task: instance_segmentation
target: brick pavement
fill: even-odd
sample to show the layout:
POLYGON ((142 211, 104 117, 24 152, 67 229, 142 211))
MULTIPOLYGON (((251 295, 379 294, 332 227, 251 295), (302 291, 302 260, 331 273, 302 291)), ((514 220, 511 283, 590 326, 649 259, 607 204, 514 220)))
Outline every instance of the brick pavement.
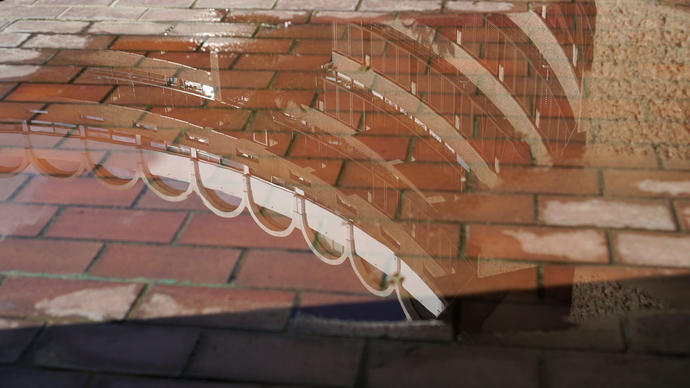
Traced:
POLYGON ((690 196, 686 1, 635 2, 624 6, 614 1, 343 1, 131 0, 4 0, 0 5, 0 379, 11 386, 92 387, 195 387, 300 385, 313 386, 530 386, 686 386, 689 345, 690 196), (437 321, 406 321, 406 317, 440 317, 437 321))

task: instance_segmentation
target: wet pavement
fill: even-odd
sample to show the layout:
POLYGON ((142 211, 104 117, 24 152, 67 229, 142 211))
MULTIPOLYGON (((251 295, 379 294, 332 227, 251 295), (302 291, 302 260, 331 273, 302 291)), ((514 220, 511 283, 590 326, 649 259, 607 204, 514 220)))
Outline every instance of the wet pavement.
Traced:
POLYGON ((690 381, 690 168, 688 2, 682 1, 469 2, 465 1, 281 1, 185 0, 148 1, 6 0, 0 3, 0 382, 3 387, 159 387, 286 386, 401 387, 433 386, 606 387, 686 386, 690 381))

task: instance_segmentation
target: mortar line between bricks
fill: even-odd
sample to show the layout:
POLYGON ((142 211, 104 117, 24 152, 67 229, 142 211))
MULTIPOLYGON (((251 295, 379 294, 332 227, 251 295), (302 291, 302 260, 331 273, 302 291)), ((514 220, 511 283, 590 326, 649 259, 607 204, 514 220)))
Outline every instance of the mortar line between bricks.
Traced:
POLYGON ((97 374, 95 373, 89 373, 88 376, 87 380, 83 388, 91 388, 94 386, 97 376, 97 374))
POLYGON ((28 175, 26 179, 11 193, 3 203, 8 203, 13 202, 13 201, 20 193, 25 187, 29 185, 29 183, 33 180, 35 176, 33 175, 28 175))
POLYGON ((199 349, 201 341, 205 335, 205 330, 201 329, 198 332, 193 346, 189 353, 184 365, 180 368, 179 372, 174 375, 181 376, 187 376, 192 363, 199 349))
POLYGON ((293 328, 295 324, 295 319, 297 316, 300 306, 302 302, 303 292, 302 290, 297 290, 293 299, 288 316, 288 318, 285 323, 283 327, 283 332, 289 332, 291 328, 293 328))
POLYGON ((239 254, 236 262, 232 269, 230 274, 227 279, 225 284, 231 286, 235 286, 235 281, 244 262, 249 253, 250 250, 245 248, 239 254))
POLYGON ((57 210, 51 218, 44 226, 39 232, 36 236, 36 238, 41 238, 45 237, 45 234, 48 229, 53 225, 66 209, 68 207, 64 206, 58 206, 57 210))
POLYGON ((100 260, 103 256, 105 251, 109 248, 110 243, 108 242, 103 242, 102 246, 100 248, 93 258, 89 263, 85 269, 84 268, 83 274, 88 275, 89 275, 91 270, 100 260))
POLYGON ((617 262, 617 258, 615 252, 615 245, 613 236, 613 232, 611 230, 607 229, 604 233, 605 233, 607 248, 607 252, 609 256, 609 260, 607 264, 621 264, 617 262))
POLYGON ((141 289, 133 302, 130 306, 123 318, 122 321, 128 321, 133 318, 133 315, 143 303, 144 300, 148 295, 153 287, 152 283, 146 283, 141 289))
POLYGON ((31 355, 36 351, 41 339, 45 334, 47 330, 47 323, 43 321, 40 328, 29 343, 21 353, 15 361, 14 365, 19 365, 30 364, 31 355))
POLYGON ((356 5, 354 10, 356 11, 360 11, 360 9, 364 0, 358 0, 358 3, 356 5))
POLYGON ((142 188, 130 205, 129 208, 133 210, 143 210, 136 207, 138 206, 138 205, 141 200, 146 194, 149 191, 148 186, 144 184, 142 188))
POLYGON ((194 211, 190 211, 186 214, 185 218, 176 232, 170 244, 171 245, 176 246, 189 225, 195 213, 194 211))
POLYGON ((365 388, 367 385, 368 376, 368 372, 370 357, 371 339, 365 339, 362 348, 360 352, 360 359, 358 364, 357 373, 355 379, 354 388, 365 388))

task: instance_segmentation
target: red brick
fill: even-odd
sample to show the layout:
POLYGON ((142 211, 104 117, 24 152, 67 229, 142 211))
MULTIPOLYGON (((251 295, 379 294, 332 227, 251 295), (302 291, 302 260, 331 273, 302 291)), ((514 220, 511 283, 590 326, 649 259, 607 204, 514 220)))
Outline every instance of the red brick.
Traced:
POLYGON ((296 141, 290 156, 301 157, 338 158, 373 160, 405 160, 409 142, 409 138, 403 137, 365 136, 352 136, 353 142, 342 141, 341 137, 326 135, 320 136, 303 136, 296 141), (378 156, 376 159, 368 152, 363 151, 358 145, 359 141, 375 153, 373 154, 378 156), (338 142, 338 145, 333 145, 333 142, 338 142))
POLYGON ((155 242, 167 242, 171 241, 184 220, 185 214, 178 212, 102 209, 90 209, 68 208, 63 212, 55 223, 49 228, 47 235, 53 237, 64 237, 111 240, 121 240, 155 242))
MULTIPOLYGON (((149 66, 158 68, 167 67, 172 67, 177 68, 181 65, 189 66, 198 69, 210 70, 212 67, 210 59, 210 54, 197 52, 167 52, 156 51, 148 53, 148 58, 153 58, 171 62, 170 64, 163 63, 147 62, 145 66, 149 66)), ((226 69, 233 63, 237 56, 234 54, 218 53, 218 65, 220 69, 226 69)))
POLYGON ((690 268, 690 236, 686 235, 670 234, 661 234, 620 232, 615 234, 614 240, 616 251, 616 257, 619 262, 634 265, 665 266, 682 267, 690 268))
POLYGON ((278 76, 272 86, 277 89, 319 89, 319 80, 321 77, 318 72, 292 72, 282 71, 278 76))
POLYGON ((656 168, 658 165, 654 151, 651 147, 635 146, 634 150, 617 147, 607 144, 588 143, 588 144, 574 142, 569 144, 559 143, 559 151, 551 154, 553 164, 557 166, 611 167, 640 168, 656 168))
MULTIPOLYGON (((467 139, 471 145, 489 165, 493 165, 494 156, 498 157, 501 164, 531 164, 531 156, 529 148, 526 143, 498 140, 487 140, 467 139)), ((422 161, 455 161, 455 156, 449 153, 447 149, 441 146, 435 141, 422 140, 418 138, 415 144, 414 155, 415 160, 422 161)))
POLYGON ((51 219, 58 208, 52 206, 38 205, 22 205, 5 203, 0 205, 0 235, 5 236, 9 235, 22 236, 36 236, 46 225, 51 219))
POLYGON ((690 197, 690 173, 662 171, 641 171, 619 170, 605 170, 603 174, 604 180, 605 194, 617 196, 652 197, 690 197))
POLYGON ((52 65, 76 65, 103 66, 107 67, 112 66, 121 66, 126 67, 133 66, 141 60, 141 55, 117 51, 99 50, 60 50, 49 63, 52 65))
MULTIPOLYGON (((314 96, 314 92, 310 91, 290 91, 268 90, 236 89, 222 89, 222 101, 234 106, 236 105, 244 109, 261 108, 267 108, 272 109, 284 107, 287 103, 291 102, 297 104, 298 106, 303 104, 309 106, 314 96)), ((209 106, 216 106, 221 105, 217 102, 211 102, 209 106)))
POLYGON ((651 200, 617 200, 598 198, 579 198, 550 196, 539 198, 539 217, 542 222, 552 225, 574 226, 589 225, 600 227, 613 227, 618 228, 627 227, 647 229, 670 230, 675 230, 676 227, 668 205, 664 202, 651 200))
POLYGON ((4 315, 19 316, 44 316, 56 318, 84 318, 95 321, 99 321, 111 319, 123 319, 142 288, 142 285, 106 282, 39 278, 8 278, 0 288, 0 313, 4 315))
POLYGON ((44 104, 17 103, 5 102, 0 102, 0 117, 3 120, 28 120, 36 114, 32 110, 40 110, 44 104))
POLYGON ((258 290, 249 290, 222 288, 156 286, 148 294, 133 316, 134 318, 167 322, 166 321, 214 327, 237 327, 250 329, 277 330, 282 330, 287 322, 295 297, 294 293, 280 291, 258 290))
POLYGON ((102 244, 93 242, 15 239, 10 238, 0 241, 0 249, 3 253, 0 263, 0 271, 19 271, 39 273, 52 273, 59 274, 82 273, 100 250, 102 244))
MULTIPOLYGON (((250 112, 245 110, 227 109, 186 108, 182 107, 156 107, 150 111, 155 114, 180 120, 204 127, 222 131, 234 131, 241 130, 250 116, 250 112)), ((156 124, 156 120, 147 116, 143 121, 149 124, 156 124)))
POLYGON ((682 227, 685 231, 690 231, 690 201, 678 201, 676 204, 677 213, 681 223, 682 227))
POLYGON ((121 278, 139 278, 172 279, 178 281, 187 281, 195 283, 226 283, 239 257, 239 250, 169 246, 154 246, 113 244, 108 247, 94 267, 90 271, 91 275, 97 276, 121 278))
POLYGON ((437 193, 426 193, 427 197, 433 199, 435 212, 434 214, 415 208, 414 201, 403 200, 403 217, 411 217, 417 219, 435 219, 451 221, 509 222, 514 223, 532 223, 534 219, 534 209, 532 195, 501 195, 466 193, 459 194, 437 193))
POLYGON ((249 247, 295 249, 309 249, 300 231, 296 231, 287 237, 276 237, 268 236, 255 222, 249 215, 241 215, 232 219, 221 218, 214 214, 195 214, 179 241, 184 244, 217 245, 233 247, 249 247))
POLYGON ((211 37, 203 44, 201 51, 224 52, 257 53, 288 53, 293 41, 285 39, 271 39, 241 38, 211 37))
POLYGON ((320 338, 278 336, 249 333, 217 332, 208 332, 202 338, 191 362, 188 372, 189 376, 218 378, 245 381, 278 381, 282 383, 311 385, 350 386, 354 384, 364 344, 358 341, 324 337, 320 338), (228 358, 234 361, 228 364, 228 358), (265 365, 273 365, 267 369, 265 365))
POLYGON ((114 190, 105 186, 95 178, 91 178, 81 177, 67 181, 57 180, 46 177, 35 177, 17 196, 14 201, 23 202, 33 202, 55 204, 71 204, 117 206, 130 206, 137 197, 143 186, 140 182, 133 188, 126 191, 114 190))
POLYGON ((605 234, 600 231, 590 230, 556 229, 525 227, 517 227, 482 225, 470 225, 467 235, 467 253, 468 257, 514 259, 540 261, 591 262, 608 262, 608 252, 605 234))
POLYGON ((156 193, 151 190, 147 190, 145 194, 140 197, 137 202, 136 208, 145 209, 183 210, 194 210, 207 211, 208 209, 203 203, 198 195, 191 195, 184 200, 183 201, 175 202, 168 201, 159 197, 156 193))
POLYGON ((49 66, 27 65, 0 65, 3 74, 0 78, 0 80, 8 80, 17 81, 40 82, 67 82, 73 78, 82 68, 67 66, 49 66))
POLYGON ((109 86, 54 84, 22 84, 9 95, 5 100, 12 101, 28 101, 51 102, 100 102, 112 88, 109 86))
POLYGON ((331 61, 331 56, 319 55, 305 55, 263 54, 246 54, 241 57, 233 67, 235 69, 268 70, 310 71, 318 70, 331 61))
POLYGON ((0 98, 1 98, 11 90, 18 84, 14 83, 0 83, 0 98))
POLYGON ((291 53, 298 54, 325 55, 328 55, 332 53, 334 49, 333 40, 325 40, 316 38, 318 39, 301 39, 297 42, 295 46, 291 51, 291 53))
POLYGON ((215 77, 217 76, 221 86, 224 88, 264 88, 268 86, 273 76, 274 72, 264 71, 245 71, 223 70, 218 71, 211 74, 207 73, 202 73, 196 70, 184 70, 179 74, 179 78, 186 80, 190 80, 211 85, 216 82, 215 77))
POLYGON ((113 50, 126 50, 163 51, 195 51, 202 42, 202 40, 197 38, 177 37, 166 37, 126 36, 122 36, 109 48, 113 50))
POLYGON ((365 293, 365 289, 356 276, 351 265, 346 262, 337 266, 332 266, 322 262, 311 253, 298 253, 257 250, 251 250, 242 264, 236 281, 237 285, 259 287, 269 287, 304 290, 324 290, 365 293))
POLYGON ((325 182, 330 185, 335 185, 341 170, 343 162, 340 160, 316 159, 306 159, 287 158, 284 159, 306 169, 311 170, 311 173, 325 182))
POLYGON ((0 178, 0 201, 5 201, 27 180, 27 176, 19 174, 14 176, 4 177, 0 178))
POLYGON ((473 387, 492 386, 496 387, 503 386, 530 388, 538 386, 537 354, 531 351, 473 346, 457 347, 438 344, 406 343, 386 342, 381 341, 373 343, 370 358, 370 365, 367 376, 367 386, 404 388, 425 386, 434 387, 446 387, 458 385, 458 376, 473 376, 463 381, 462 386, 473 387))
POLYGON ((343 187, 355 187, 364 188, 390 186, 401 188, 409 188, 408 181, 420 190, 446 190, 460 193, 464 188, 465 184, 464 180, 465 172, 461 167, 443 164, 411 163, 400 163, 389 166, 396 171, 395 175, 402 178, 398 180, 392 177, 380 178, 376 171, 384 171, 383 167, 374 165, 370 163, 363 164, 359 163, 348 163, 343 174, 342 183, 343 187))
POLYGON ((118 86, 108 98, 106 103, 128 105, 150 105, 167 106, 171 105, 176 106, 200 106, 204 103, 205 99, 189 94, 168 89, 150 86, 118 86))
POLYGON ((499 169, 499 175, 500 183, 495 187, 489 188, 475 179, 478 186, 485 190, 496 191, 538 193, 569 194, 599 194, 598 176, 596 170, 590 169, 570 169, 539 167, 519 167, 507 166, 499 169))

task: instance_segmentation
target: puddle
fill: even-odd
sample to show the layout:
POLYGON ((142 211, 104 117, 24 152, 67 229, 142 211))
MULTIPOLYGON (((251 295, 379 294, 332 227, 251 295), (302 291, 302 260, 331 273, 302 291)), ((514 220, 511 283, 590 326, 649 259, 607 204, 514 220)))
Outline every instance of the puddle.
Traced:
MULTIPOLYGON (((113 35, 106 25, 92 27, 93 35, 36 35, 20 48, 4 49, 0 62, 0 197, 2 244, 13 244, 13 254, 31 256, 0 265, 12 283, 15 276, 74 277, 100 282, 146 282, 148 286, 131 316, 119 300, 112 316, 158 318, 227 313, 215 294, 192 301, 156 289, 171 286, 276 292, 280 303, 243 302, 244 311, 287 308, 295 297, 298 315, 319 319, 377 321, 435 319, 451 323, 456 332, 521 332, 582 327, 632 313, 685 309, 687 289, 682 281, 690 264, 687 101, 673 87, 688 87, 683 63, 678 73, 666 76, 676 65, 648 60, 631 72, 614 47, 626 29, 606 22, 622 17, 589 1, 510 11, 498 2, 489 14, 410 15, 343 18, 324 16, 306 24, 280 20, 241 25, 236 36, 227 37, 217 26, 207 35, 202 25, 185 24, 190 36, 113 35), (52 256, 50 250, 32 252, 19 246, 37 240, 102 244, 100 250, 71 267, 44 274, 35 264, 52 256), (139 246, 155 249, 190 249, 170 268, 153 253, 135 254, 139 246), (634 83, 643 83, 651 99, 628 93, 634 83), (232 262, 208 261, 212 250, 233 256, 232 262)), ((86 318, 105 315, 100 307, 73 300, 111 292, 106 288, 83 288, 26 308, 25 315, 86 318)), ((0 314, 12 315, 12 308, 0 299, 0 314)), ((606 327, 619 331, 615 320, 606 327)))

